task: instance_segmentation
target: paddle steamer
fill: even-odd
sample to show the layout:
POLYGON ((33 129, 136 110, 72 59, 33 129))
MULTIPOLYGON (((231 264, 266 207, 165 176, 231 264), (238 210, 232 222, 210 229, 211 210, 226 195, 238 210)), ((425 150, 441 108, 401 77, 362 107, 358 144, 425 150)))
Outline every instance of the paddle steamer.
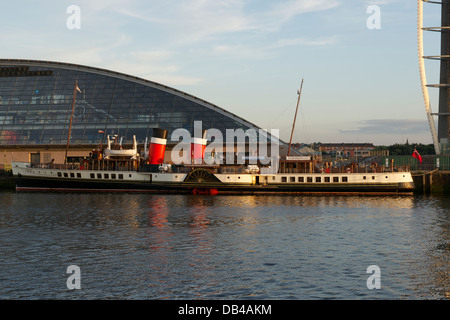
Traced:
POLYGON ((93 150, 91 156, 76 164, 35 164, 19 162, 12 162, 13 173, 16 178, 16 191, 98 191, 203 194, 352 194, 395 194, 404 195, 413 193, 414 187, 412 176, 409 171, 392 169, 388 172, 374 165, 363 169, 355 166, 336 168, 320 162, 310 156, 285 156, 272 159, 271 166, 250 164, 248 160, 242 164, 205 164, 204 153, 206 143, 204 139, 197 139, 191 145, 192 164, 180 164, 164 163, 167 130, 155 130, 156 136, 152 137, 148 152, 142 157, 137 149, 135 136, 132 149, 113 148, 110 144, 103 150, 93 150))
POLYGON ((138 150, 135 136, 133 139, 133 148, 124 150, 121 143, 112 145, 108 135, 108 148, 94 150, 89 158, 75 165, 66 163, 70 137, 70 131, 78 86, 76 82, 64 164, 39 164, 12 162, 12 170, 16 180, 16 191, 98 191, 209 194, 377 194, 412 194, 414 189, 413 179, 409 172, 396 170, 385 172, 374 166, 364 169, 362 173, 357 166, 335 168, 327 164, 321 164, 311 156, 290 156, 291 143, 303 84, 303 79, 298 94, 298 99, 287 156, 271 158, 270 165, 253 164, 251 160, 237 164, 224 164, 220 161, 205 161, 206 136, 192 138, 190 154, 192 163, 177 165, 170 163, 164 163, 167 138, 167 130, 155 128, 148 151, 142 157, 138 150))

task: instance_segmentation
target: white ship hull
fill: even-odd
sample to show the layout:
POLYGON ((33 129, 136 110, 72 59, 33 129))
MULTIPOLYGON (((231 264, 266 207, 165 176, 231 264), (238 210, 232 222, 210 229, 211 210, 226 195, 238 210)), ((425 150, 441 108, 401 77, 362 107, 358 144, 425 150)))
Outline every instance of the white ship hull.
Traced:
POLYGON ((266 174, 244 173, 213 173, 206 168, 193 168, 189 173, 173 172, 148 172, 130 171, 66 169, 43 167, 33 167, 29 164, 13 162, 12 167, 13 173, 16 177, 16 191, 109 191, 132 192, 185 193, 240 194, 286 194, 290 193, 307 194, 413 194, 414 186, 411 174, 407 172, 361 173, 287 173, 266 174))

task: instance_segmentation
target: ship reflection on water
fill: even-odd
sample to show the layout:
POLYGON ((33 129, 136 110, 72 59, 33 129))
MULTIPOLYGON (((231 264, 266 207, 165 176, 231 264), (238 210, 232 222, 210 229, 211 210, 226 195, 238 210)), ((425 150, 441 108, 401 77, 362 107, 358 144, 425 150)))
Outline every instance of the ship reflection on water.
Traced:
MULTIPOLYGON (((179 267, 184 266, 188 268, 190 276, 191 289, 199 296, 202 290, 222 298, 223 290, 213 290, 213 283, 204 283, 205 276, 211 280, 228 276, 235 280, 241 279, 240 285, 235 285, 237 292, 244 291, 245 282, 250 287, 259 284, 252 272, 264 277, 267 272, 274 274, 279 270, 289 269, 290 276, 296 277, 291 270, 296 265, 303 265, 314 278, 314 267, 306 267, 312 262, 321 264, 319 273, 324 274, 324 263, 331 269, 334 262, 338 265, 347 263, 357 265, 375 260, 388 265, 383 268, 391 278, 394 266, 404 268, 406 264, 418 267, 404 272, 403 286, 410 281, 410 293, 405 292, 398 283, 383 282, 392 295, 420 297, 423 290, 430 290, 426 295, 433 297, 446 296, 448 291, 448 276, 449 266, 445 262, 450 253, 448 246, 417 243, 415 236, 423 232, 424 225, 417 221, 424 219, 427 211, 422 202, 414 198, 392 197, 299 197, 283 196, 275 197, 253 196, 240 197, 188 196, 154 196, 148 203, 149 228, 147 233, 151 240, 149 250, 156 263, 150 270, 161 272, 166 279, 176 277, 176 273, 169 275, 166 270, 173 270, 174 255, 179 267), (442 289, 436 293, 428 287, 432 286, 442 289), (391 262, 392 255, 397 255, 399 261, 391 262), (436 251, 441 251, 434 257, 436 251)), ((444 229, 439 232, 445 242, 449 232, 444 229)), ((322 291, 317 298, 327 296, 322 291)))
POLYGON ((448 244, 450 235, 449 199, 436 197, 270 196, 149 195, 145 194, 64 194, 0 193, 2 204, 1 252, 3 259, 0 298, 71 298, 73 293, 61 289, 55 279, 59 270, 75 263, 80 267, 83 277, 81 296, 88 299, 116 298, 121 299, 391 299, 449 299, 450 249, 448 244), (381 270, 381 290, 368 290, 366 268, 377 264, 381 270), (32 279, 26 276, 30 269, 34 270, 32 279))

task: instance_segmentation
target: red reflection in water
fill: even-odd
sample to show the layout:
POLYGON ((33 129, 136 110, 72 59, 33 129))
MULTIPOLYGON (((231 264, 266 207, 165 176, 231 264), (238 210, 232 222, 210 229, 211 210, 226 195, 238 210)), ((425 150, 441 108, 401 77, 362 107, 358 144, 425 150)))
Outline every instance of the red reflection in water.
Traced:
POLYGON ((156 227, 160 229, 165 229, 167 225, 169 212, 169 211, 166 198, 158 198, 156 199, 152 199, 149 203, 149 208, 151 209, 149 212, 149 218, 152 227, 156 227))

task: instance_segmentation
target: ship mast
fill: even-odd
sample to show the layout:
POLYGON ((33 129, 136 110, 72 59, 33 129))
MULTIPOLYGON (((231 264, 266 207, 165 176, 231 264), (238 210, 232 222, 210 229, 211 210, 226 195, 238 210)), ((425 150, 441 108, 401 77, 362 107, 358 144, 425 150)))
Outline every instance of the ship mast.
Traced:
POLYGON ((294 118, 294 120, 291 133, 289 145, 288 152, 288 156, 290 155, 290 151, 291 147, 292 139, 295 126, 298 109, 300 100, 300 97, 302 89, 303 83, 303 78, 301 84, 299 91, 297 91, 298 95, 298 98, 296 110, 294 118))
POLYGON ((81 92, 82 91, 78 88, 77 81, 76 81, 74 89, 73 100, 71 115, 69 126, 69 129, 67 142, 65 154, 64 163, 65 165, 67 162, 67 157, 69 145, 70 138, 71 134, 71 130, 73 118, 75 104, 76 98, 76 92, 79 91, 81 92))

